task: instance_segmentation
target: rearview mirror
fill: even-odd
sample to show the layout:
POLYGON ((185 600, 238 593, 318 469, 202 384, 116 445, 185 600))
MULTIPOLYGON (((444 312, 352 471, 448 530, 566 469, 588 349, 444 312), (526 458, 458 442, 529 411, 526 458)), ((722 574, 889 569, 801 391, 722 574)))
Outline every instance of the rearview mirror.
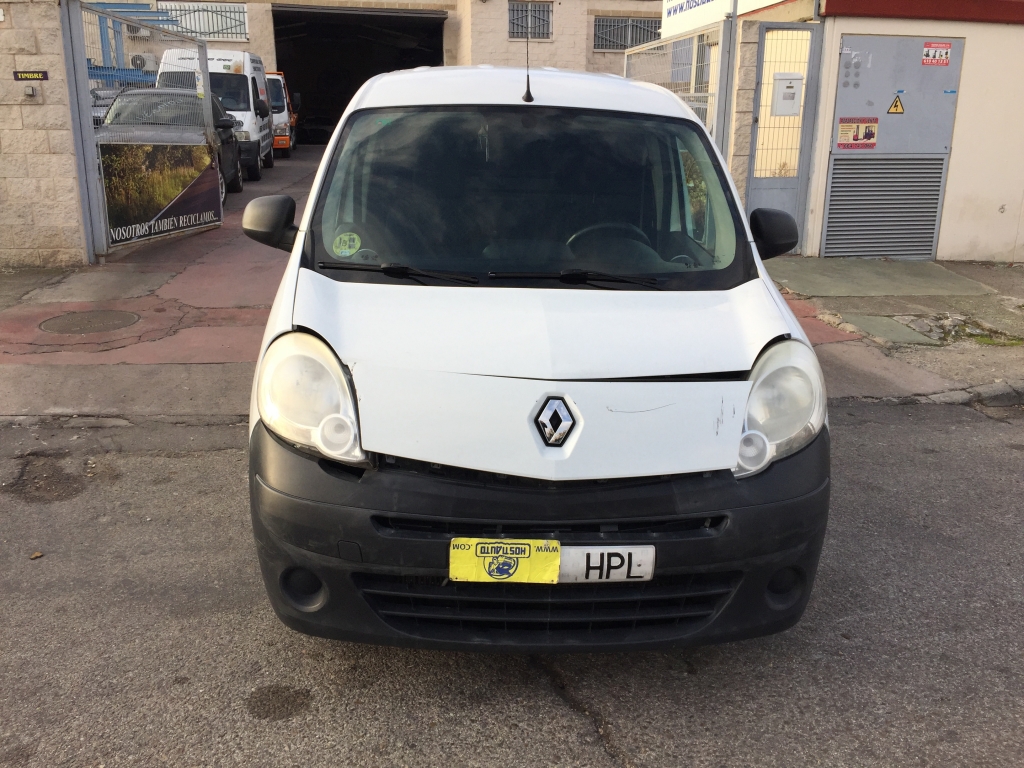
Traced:
POLYGON ((298 229, 294 224, 296 204, 292 197, 285 195, 273 195, 256 198, 248 203, 243 213, 242 226, 243 232, 252 239, 263 244, 290 252, 294 244, 298 229))
POLYGON ((793 250, 799 242, 799 234, 796 221, 789 213, 776 209, 760 208, 753 211, 749 218, 751 231, 760 256, 762 260, 769 259, 793 250))
POLYGON ((301 109, 301 97, 300 93, 292 93, 291 98, 292 108, 294 112, 298 113, 301 109))
POLYGON ((257 99, 255 103, 255 111, 257 116, 262 119, 267 118, 270 114, 270 110, 267 102, 262 99, 257 99))
POLYGON ((234 119, 230 117, 225 117, 218 119, 215 123, 215 128, 219 130, 230 130, 234 128, 234 119))

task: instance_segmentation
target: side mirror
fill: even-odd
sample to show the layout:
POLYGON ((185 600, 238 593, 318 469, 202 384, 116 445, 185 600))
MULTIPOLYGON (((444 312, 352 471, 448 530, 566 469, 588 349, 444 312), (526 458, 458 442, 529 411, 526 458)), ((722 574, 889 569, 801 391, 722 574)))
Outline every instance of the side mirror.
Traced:
POLYGON ((235 122, 233 118, 229 117, 224 117, 219 119, 215 122, 214 127, 219 130, 233 130, 235 122))
POLYGON ((267 102, 262 99, 257 99, 255 103, 255 111, 257 116, 262 119, 267 118, 270 114, 270 110, 267 102))
POLYGON ((290 252, 294 244, 298 229, 294 224, 296 204, 292 197, 285 195, 273 195, 256 198, 249 202, 244 211, 242 221, 243 232, 252 239, 266 245, 290 252))
POLYGON ((799 242, 799 234, 796 221, 789 213, 780 210, 764 208, 760 208, 753 211, 749 218, 751 230, 759 253, 762 260, 769 259, 793 250, 799 242))
POLYGON ((292 93, 291 98, 292 108, 294 112, 298 113, 301 109, 301 97, 300 93, 292 93))

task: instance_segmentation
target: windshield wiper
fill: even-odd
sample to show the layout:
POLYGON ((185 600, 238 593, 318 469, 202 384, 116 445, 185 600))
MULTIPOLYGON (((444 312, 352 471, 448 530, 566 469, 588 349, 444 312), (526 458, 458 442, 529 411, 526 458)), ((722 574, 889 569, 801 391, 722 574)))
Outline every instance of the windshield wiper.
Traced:
POLYGON ((474 276, 456 273, 427 271, 397 263, 385 263, 378 265, 319 261, 317 267, 323 270, 351 270, 375 272, 380 272, 390 277, 399 278, 405 278, 426 277, 463 284, 476 284, 480 281, 474 276))
POLYGON ((658 287, 656 278, 640 278, 614 274, 591 270, 573 269, 567 269, 560 272, 488 272, 489 279, 543 279, 558 280, 565 283, 575 285, 601 281, 627 283, 639 285, 657 290, 662 290, 658 287))

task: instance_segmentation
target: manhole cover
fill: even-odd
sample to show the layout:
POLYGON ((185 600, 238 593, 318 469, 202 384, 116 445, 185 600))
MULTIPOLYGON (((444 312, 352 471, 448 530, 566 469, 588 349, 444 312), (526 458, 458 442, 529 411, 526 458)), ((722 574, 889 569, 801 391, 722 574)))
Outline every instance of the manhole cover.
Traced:
POLYGON ((105 310, 90 311, 69 313, 48 319, 39 325, 40 329, 46 332, 58 334, 87 334, 114 331, 133 325, 140 319, 138 315, 127 311, 105 310))

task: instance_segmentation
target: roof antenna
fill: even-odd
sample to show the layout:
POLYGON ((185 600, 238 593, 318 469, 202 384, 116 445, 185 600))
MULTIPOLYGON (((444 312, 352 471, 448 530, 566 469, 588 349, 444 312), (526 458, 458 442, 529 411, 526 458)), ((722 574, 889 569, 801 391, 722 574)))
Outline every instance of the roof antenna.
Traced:
POLYGON ((528 4, 527 8, 526 25, 526 91, 522 98, 524 102, 530 103, 535 100, 531 92, 530 86, 529 65, 529 46, 531 22, 532 22, 531 13, 528 4))

